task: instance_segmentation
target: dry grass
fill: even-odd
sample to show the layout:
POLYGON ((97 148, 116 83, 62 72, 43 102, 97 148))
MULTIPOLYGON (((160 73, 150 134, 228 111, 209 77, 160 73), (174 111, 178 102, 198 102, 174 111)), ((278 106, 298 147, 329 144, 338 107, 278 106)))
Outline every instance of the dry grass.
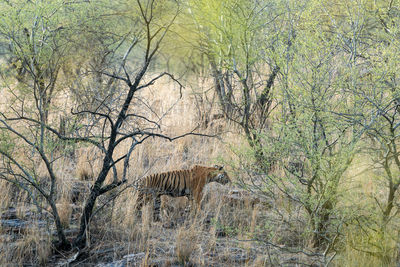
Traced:
POLYGON ((0 264, 3 266, 10 264, 10 263, 21 266, 28 263, 34 264, 38 264, 42 265, 47 262, 51 253, 51 241, 48 235, 41 230, 37 225, 32 225, 30 230, 24 234, 24 238, 12 242, 12 240, 2 240, 1 251, 2 256, 0 260, 0 264))
MULTIPOLYGON (((152 222, 152 206, 144 207, 140 218, 135 210, 136 194, 132 184, 138 179, 149 174, 177 169, 189 168, 194 164, 213 165, 221 160, 228 161, 237 159, 230 149, 231 146, 246 146, 240 134, 232 132, 232 127, 219 120, 201 131, 205 133, 221 132, 221 139, 191 136, 171 142, 160 139, 151 139, 136 148, 129 163, 127 187, 121 189, 116 198, 111 198, 111 193, 98 200, 98 207, 104 205, 103 209, 96 213, 91 230, 91 253, 88 261, 94 263, 122 260, 125 255, 145 255, 132 262, 132 265, 150 266, 158 262, 162 266, 181 264, 201 266, 263 266, 290 265, 292 259, 308 264, 312 263, 315 259, 275 249, 256 239, 267 240, 281 246, 306 247, 307 242, 304 233, 304 214, 296 205, 281 196, 272 205, 252 198, 244 193, 238 197, 232 196, 234 185, 226 186, 211 184, 206 187, 201 210, 198 214, 186 211, 188 203, 186 198, 173 199, 163 196, 162 205, 162 222, 152 222)), ((54 229, 51 223, 47 228, 37 225, 44 217, 25 216, 24 210, 33 210, 27 194, 0 180, 0 190, 7 193, 0 195, 0 208, 3 213, 10 206, 19 206, 18 217, 22 220, 26 220, 34 226, 27 231, 11 235, 5 227, 0 231, 1 237, 0 264, 44 264, 49 261, 51 250, 51 241, 54 236, 54 229)), ((101 167, 102 154, 89 147, 80 147, 76 149, 74 157, 62 157, 54 163, 58 181, 57 206, 63 225, 72 231, 77 228, 78 217, 83 205, 83 201, 101 167)), ((164 116, 160 127, 172 137, 191 130, 201 123, 192 96, 185 91, 182 101, 175 103, 179 92, 170 84, 164 84, 151 91, 141 93, 148 101, 147 105, 160 114, 169 110, 168 114, 164 116)), ((340 204, 347 207, 355 202, 360 203, 355 210, 365 212, 371 207, 374 193, 381 198, 382 185, 371 180, 357 162, 349 172, 345 189, 347 202, 340 204), (359 176, 360 171, 366 176, 359 176)), ((376 258, 354 249, 356 245, 360 247, 367 245, 371 240, 363 236, 361 232, 353 232, 349 227, 342 249, 334 262, 337 266, 379 266, 380 262, 376 258)), ((388 249, 382 248, 393 259, 398 240, 381 239, 388 249)), ((36 172, 45 181, 47 173, 43 165, 39 165, 36 172)), ((126 152, 128 146, 121 146, 116 149, 116 157, 126 152)), ((117 170, 119 178, 122 171, 122 165, 118 165, 117 170)), ((106 184, 113 178, 111 174, 107 177, 106 184)), ((397 235, 397 231, 390 231, 392 236, 397 235)), ((232 173, 231 177, 235 182, 236 178, 232 173)), ((139 102, 137 108, 142 107, 139 102)))
POLYGON ((193 254, 197 247, 199 234, 198 227, 195 227, 195 223, 188 228, 184 227, 186 226, 179 227, 176 233, 176 254, 178 261, 179 262, 184 265, 189 265, 191 258, 192 254, 193 254))
POLYGON ((29 198, 25 192, 20 190, 1 181, 1 191, 6 189, 9 191, 3 191, 5 197, 1 199, 0 205, 1 209, 0 242, 0 266, 18 265, 20 266, 27 264, 43 265, 47 262, 52 252, 51 247, 51 237, 45 223, 37 217, 36 208, 28 202, 29 198), (15 205, 17 203, 20 205, 15 205))

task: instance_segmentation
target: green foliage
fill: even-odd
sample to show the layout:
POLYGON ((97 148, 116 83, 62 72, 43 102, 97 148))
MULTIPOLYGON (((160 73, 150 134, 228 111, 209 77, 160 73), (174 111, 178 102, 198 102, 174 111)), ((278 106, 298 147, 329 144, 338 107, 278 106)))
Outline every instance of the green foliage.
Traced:
MULTIPOLYGON (((281 57, 279 63, 282 67, 282 82, 278 84, 277 97, 281 114, 275 118, 271 128, 258 134, 264 159, 265 168, 256 171, 265 173, 265 177, 262 183, 268 188, 262 192, 280 192, 289 199, 297 202, 308 215, 308 228, 312 236, 313 246, 329 245, 330 240, 336 235, 336 226, 341 224, 340 220, 332 219, 339 217, 340 210, 336 208, 341 193, 340 186, 343 180, 345 172, 351 164, 359 135, 352 131, 352 124, 339 115, 346 112, 352 107, 347 100, 349 94, 340 86, 346 82, 345 77, 338 74, 344 71, 343 59, 340 53, 340 42, 330 34, 324 31, 324 23, 317 14, 322 12, 321 6, 316 2, 309 2, 303 10, 299 9, 289 15, 299 14, 298 25, 291 40, 287 57, 281 57), (271 165, 280 171, 269 171, 271 165)), ((252 186, 258 178, 253 177, 254 181, 248 182, 247 187, 252 186)), ((294 23, 289 27, 295 27, 294 23)))
POLYGON ((0 151, 7 154, 11 155, 13 151, 15 146, 14 142, 11 137, 9 132, 4 129, 0 129, 0 151))
POLYGON ((54 64, 54 58, 55 54, 60 53, 59 47, 65 44, 60 43, 63 30, 69 27, 68 17, 64 15, 64 1, 55 0, 53 1, 29 1, 25 2, 17 1, 13 1, 1 2, 0 9, 3 15, 0 25, 1 36, 10 44, 10 48, 14 56, 20 61, 16 63, 16 68, 21 67, 21 64, 26 64, 30 66, 37 65, 43 66, 42 69, 48 68, 52 64, 54 64))
POLYGON ((337 266, 344 264, 348 266, 358 266, 362 264, 368 266, 396 266, 396 262, 398 245, 398 233, 397 229, 392 229, 383 231, 379 229, 362 229, 353 225, 348 227, 347 227, 345 231, 347 243, 343 246, 343 252, 337 260, 337 266))
POLYGON ((202 49, 206 49, 207 55, 213 59, 218 65, 225 69, 232 70, 237 70, 242 73, 250 71, 255 64, 259 62, 265 49, 265 46, 268 39, 272 40, 275 36, 269 36, 270 24, 264 20, 268 17, 272 19, 276 16, 275 3, 271 2, 267 3, 263 2, 252 2, 240 0, 230 1, 202 1, 194 0, 189 2, 189 11, 192 16, 197 29, 201 35, 201 41, 202 49))
MULTIPOLYGON (((120 85, 128 79, 115 79, 120 75, 132 72, 131 79, 143 65, 144 60, 154 48, 159 52, 149 64, 151 71, 162 66, 188 75, 202 73, 208 86, 213 81, 223 115, 240 128, 247 144, 231 148, 238 157, 233 165, 238 170, 238 185, 276 203, 279 215, 288 219, 289 228, 296 225, 290 220, 295 211, 301 210, 299 236, 311 238, 313 246, 336 252, 360 251, 362 256, 371 255, 382 264, 392 264, 399 241, 395 230, 398 225, 400 174, 399 142, 400 130, 400 37, 399 1, 367 0, 256 1, 236 0, 135 1, 129 0, 67 1, 59 0, 39 1, 0 1, 1 76, 7 96, 7 108, 1 109, 0 150, 3 154, 14 154, 15 164, 26 176, 23 185, 36 186, 36 158, 17 165, 19 154, 30 152, 48 161, 47 170, 50 175, 56 153, 73 153, 76 142, 62 140, 53 132, 58 130, 68 137, 89 137, 92 143, 104 144, 110 134, 107 125, 116 115, 126 94, 126 88, 120 85), (377 192, 370 193, 349 189, 348 184, 354 183, 349 171, 361 151, 366 158, 371 174, 358 177, 358 185, 377 183, 377 192), (162 33, 168 28, 169 32, 164 39, 165 43, 157 50, 162 33), (84 111, 78 115, 69 113, 70 108, 84 111), (356 197, 364 201, 355 205, 350 201, 356 197), (133 44, 137 45, 130 54, 125 51, 133 44), (334 248, 338 242, 342 249, 334 248)), ((248 227, 214 221, 213 224, 231 236, 249 231, 248 227)), ((257 232, 264 232, 265 239, 272 239, 275 225, 267 221, 248 234, 257 239, 257 232)), ((113 131, 127 136, 137 125, 128 120, 138 114, 122 114, 121 121, 127 132, 113 131)), ((44 195, 52 189, 45 188, 44 195)), ((53 174, 54 191, 56 180, 53 174)))

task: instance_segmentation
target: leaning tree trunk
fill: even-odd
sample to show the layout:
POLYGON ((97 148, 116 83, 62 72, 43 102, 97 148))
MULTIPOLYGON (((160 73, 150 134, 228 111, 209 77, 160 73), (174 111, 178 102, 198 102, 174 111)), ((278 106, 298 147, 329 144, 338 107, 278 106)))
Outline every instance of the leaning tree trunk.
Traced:
POLYGON ((131 102, 135 93, 138 89, 139 84, 143 77, 146 72, 150 62, 150 58, 148 58, 140 71, 136 76, 133 85, 128 80, 127 82, 129 86, 129 90, 123 105, 118 115, 117 121, 112 125, 111 134, 110 133, 109 143, 103 162, 103 166, 101 171, 94 184, 81 216, 79 233, 75 239, 74 244, 78 247, 84 247, 86 244, 86 236, 88 229, 89 224, 97 198, 101 195, 110 190, 110 188, 102 187, 105 180, 111 168, 112 160, 117 138, 118 132, 122 125, 124 121, 131 102))

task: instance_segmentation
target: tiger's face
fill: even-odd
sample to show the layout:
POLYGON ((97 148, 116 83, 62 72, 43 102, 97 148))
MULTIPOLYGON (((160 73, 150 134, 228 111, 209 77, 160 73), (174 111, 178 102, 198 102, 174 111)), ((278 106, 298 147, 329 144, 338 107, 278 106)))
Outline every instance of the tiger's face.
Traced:
POLYGON ((228 175, 223 169, 223 166, 219 166, 217 165, 213 168, 216 170, 212 172, 211 175, 212 176, 210 180, 212 182, 217 182, 224 185, 228 183, 231 183, 230 177, 228 175))

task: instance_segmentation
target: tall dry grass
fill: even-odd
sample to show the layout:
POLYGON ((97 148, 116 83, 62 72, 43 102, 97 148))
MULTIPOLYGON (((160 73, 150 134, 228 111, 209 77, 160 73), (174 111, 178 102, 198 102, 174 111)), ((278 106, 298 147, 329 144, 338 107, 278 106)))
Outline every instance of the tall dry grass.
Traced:
MULTIPOLYGON (((291 246, 302 248, 307 247, 303 224, 303 211, 282 195, 276 198, 273 203, 254 202, 242 195, 239 202, 235 202, 230 194, 235 185, 225 186, 211 184, 206 187, 201 210, 197 213, 187 210, 188 202, 186 198, 178 199, 163 198, 161 222, 152 222, 152 206, 145 207, 140 218, 135 211, 136 196, 133 184, 138 179, 149 174, 190 167, 195 164, 213 165, 217 163, 233 161, 237 159, 231 147, 247 146, 237 129, 218 118, 205 128, 198 110, 211 110, 210 118, 219 113, 215 104, 203 102, 199 108, 191 91, 183 91, 182 99, 178 101, 180 92, 169 82, 137 95, 143 100, 135 102, 132 112, 146 112, 150 106, 149 118, 158 122, 163 133, 173 137, 203 126, 196 131, 209 134, 219 133, 219 138, 190 136, 171 142, 153 137, 135 148, 129 163, 127 184, 99 199, 91 228, 91 262, 120 260, 126 255, 146 253, 142 260, 143 267, 159 260, 166 264, 183 264, 199 266, 272 266, 284 264, 294 258, 299 262, 311 263, 306 257, 272 248, 262 241, 268 241, 282 247, 291 246)), ((54 235, 54 229, 43 201, 43 216, 26 216, 25 210, 35 210, 26 193, 0 180, 0 190, 5 193, 0 195, 0 208, 3 213, 11 206, 18 207, 18 218, 29 222, 33 227, 12 236, 4 226, 0 231, 1 244, 0 255, 0 264, 47 264, 51 253, 51 241, 54 235), (46 219, 51 223, 44 226, 38 224, 46 219)), ((73 156, 67 155, 54 162, 57 178, 57 204, 62 222, 68 231, 69 238, 76 231, 84 200, 101 167, 103 155, 96 149, 86 146, 78 146, 73 156)), ((347 228, 344 237, 338 245, 340 249, 333 263, 337 266, 384 266, 380 258, 361 250, 381 244, 380 251, 391 259, 387 264, 393 265, 398 251, 398 223, 392 223, 388 236, 367 235, 358 228, 347 228)), ((383 197, 383 187, 379 179, 372 179, 364 159, 358 159, 347 173, 344 185, 342 207, 367 216, 369 211, 376 208, 374 197, 383 197)), ((47 175, 44 166, 39 164, 35 172, 45 181, 47 175)), ((129 144, 117 148, 115 158, 125 154, 129 144)), ((233 173, 227 165, 231 178, 235 181, 240 173, 233 173)), ((115 167, 120 179, 123 166, 119 164, 115 167)), ((113 177, 111 172, 104 183, 110 183, 113 177)))

